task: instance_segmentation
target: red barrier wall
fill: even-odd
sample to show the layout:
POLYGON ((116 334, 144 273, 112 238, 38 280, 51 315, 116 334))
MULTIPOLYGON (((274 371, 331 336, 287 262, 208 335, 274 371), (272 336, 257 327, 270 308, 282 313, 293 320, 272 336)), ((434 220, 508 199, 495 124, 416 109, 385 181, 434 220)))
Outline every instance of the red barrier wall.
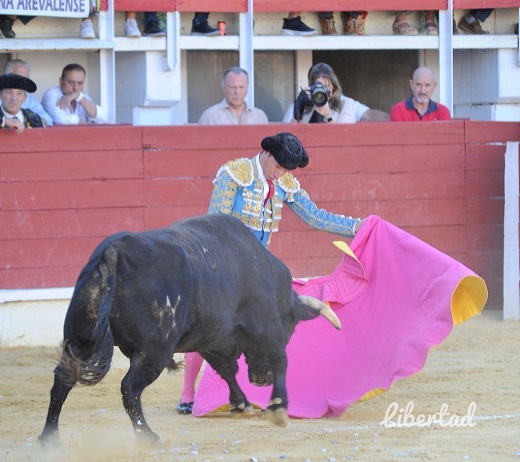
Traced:
MULTIPOLYGON (((227 160, 257 154, 261 139, 266 135, 289 130, 301 138, 311 157, 310 165, 296 175, 318 205, 332 211, 358 216, 375 214, 403 228, 446 253, 460 260, 485 278, 490 288, 490 306, 502 307, 503 187, 505 141, 520 141, 520 123, 455 121, 448 122, 424 123, 371 123, 347 125, 278 125, 222 127, 179 126, 171 127, 91 126, 26 130, 20 137, 6 130, 0 132, 0 289, 56 287, 73 286, 80 270, 97 243, 112 232, 160 227, 181 218, 206 212, 212 186, 211 182, 219 166, 227 160)), ((330 273, 342 255, 331 243, 337 236, 310 229, 286 208, 280 233, 274 236, 270 249, 287 263, 296 278, 330 273)))

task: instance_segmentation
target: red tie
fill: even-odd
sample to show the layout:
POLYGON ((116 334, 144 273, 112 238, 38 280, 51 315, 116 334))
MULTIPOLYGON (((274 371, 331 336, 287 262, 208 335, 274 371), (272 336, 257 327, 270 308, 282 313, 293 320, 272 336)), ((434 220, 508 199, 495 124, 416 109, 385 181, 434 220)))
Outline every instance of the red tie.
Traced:
POLYGON ((266 198, 264 201, 264 206, 266 205, 270 198, 271 199, 273 197, 274 193, 274 185, 272 180, 266 180, 268 185, 268 193, 266 198))

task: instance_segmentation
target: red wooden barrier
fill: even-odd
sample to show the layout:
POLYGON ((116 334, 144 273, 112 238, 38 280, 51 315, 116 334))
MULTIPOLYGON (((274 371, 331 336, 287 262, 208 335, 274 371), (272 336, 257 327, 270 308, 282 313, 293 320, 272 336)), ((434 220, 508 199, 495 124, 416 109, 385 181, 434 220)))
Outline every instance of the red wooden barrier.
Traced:
POLYGON ((141 0, 114 0, 114 11, 125 11, 148 12, 167 12, 176 11, 176 4, 175 0, 148 0, 144 2, 141 0))
MULTIPOLYGON (((78 273, 96 244, 112 232, 160 227, 181 218, 206 212, 214 176, 218 167, 229 159, 257 154, 261 139, 266 135, 289 130, 301 138, 311 157, 310 165, 296 174, 318 205, 332 211, 359 216, 377 214, 466 264, 486 279, 490 290, 490 306, 500 307, 502 300, 504 142, 520 140, 520 123, 454 121, 433 123, 372 123, 348 125, 276 125, 224 127, 175 126, 167 127, 96 126, 26 130, 20 137, 6 130, 0 132, 0 289, 73 286, 78 273), (88 136, 88 146, 79 142, 88 136)), ((330 273, 342 255, 331 243, 336 236, 310 229, 287 209, 279 234, 274 236, 270 249, 286 262, 295 276, 309 276, 330 273)))

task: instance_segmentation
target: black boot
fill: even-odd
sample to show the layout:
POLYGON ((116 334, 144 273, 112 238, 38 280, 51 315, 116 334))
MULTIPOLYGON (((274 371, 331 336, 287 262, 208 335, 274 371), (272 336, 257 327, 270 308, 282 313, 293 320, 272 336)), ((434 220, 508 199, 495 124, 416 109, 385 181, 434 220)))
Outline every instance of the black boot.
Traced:
POLYGON ((5 15, 0 15, 0 36, 6 38, 15 38, 16 36, 12 28, 14 21, 15 20, 5 15))
POLYGON ((219 30, 211 27, 208 23, 209 13, 196 13, 192 21, 192 27, 191 34, 194 35, 206 35, 204 36, 218 35, 220 34, 219 30))

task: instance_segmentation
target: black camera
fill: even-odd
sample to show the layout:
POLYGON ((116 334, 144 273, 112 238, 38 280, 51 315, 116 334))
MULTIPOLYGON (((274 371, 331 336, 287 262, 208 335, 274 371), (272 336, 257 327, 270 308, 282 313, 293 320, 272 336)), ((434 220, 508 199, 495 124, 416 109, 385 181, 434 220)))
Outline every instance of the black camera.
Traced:
POLYGON ((314 83, 307 91, 302 89, 301 90, 294 104, 294 108, 293 115, 296 121, 299 123, 305 110, 316 106, 321 107, 326 104, 330 96, 329 88, 319 82, 314 83))
POLYGON ((316 106, 321 107, 327 103, 330 96, 330 92, 328 87, 317 81, 314 85, 310 86, 309 91, 310 91, 312 103, 316 106))

